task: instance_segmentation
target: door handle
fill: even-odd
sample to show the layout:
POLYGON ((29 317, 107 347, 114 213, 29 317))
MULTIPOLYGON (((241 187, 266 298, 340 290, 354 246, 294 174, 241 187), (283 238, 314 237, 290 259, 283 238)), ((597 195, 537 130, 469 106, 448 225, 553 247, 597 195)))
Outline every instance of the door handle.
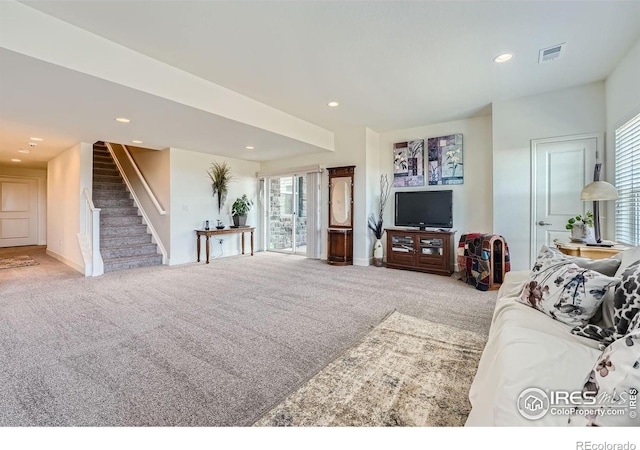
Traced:
POLYGON ((541 220, 538 223, 537 221, 537 225, 542 226, 549 226, 553 225, 551 223, 547 223, 541 220))

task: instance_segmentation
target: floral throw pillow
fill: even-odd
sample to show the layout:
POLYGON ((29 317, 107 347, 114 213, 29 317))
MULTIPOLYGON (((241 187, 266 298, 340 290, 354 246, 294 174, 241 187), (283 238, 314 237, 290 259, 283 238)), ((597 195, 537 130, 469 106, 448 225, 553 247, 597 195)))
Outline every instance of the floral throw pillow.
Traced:
POLYGON ((640 426, 638 402, 640 386, 640 329, 636 329, 624 337, 617 340, 605 349, 588 375, 582 391, 584 400, 569 419, 569 424, 573 426, 640 426))
POLYGON ((603 328, 593 324, 575 327, 571 332, 577 335, 601 341, 601 349, 625 335, 640 321, 640 260, 629 266, 623 273, 621 282, 615 291, 614 300, 614 326, 607 328, 603 328))
POLYGON ((604 275, 595 271, 579 267, 559 251, 543 246, 532 269, 518 301, 534 308, 561 322, 574 326, 587 324, 589 320, 597 311, 607 290, 616 285, 620 279, 604 275))

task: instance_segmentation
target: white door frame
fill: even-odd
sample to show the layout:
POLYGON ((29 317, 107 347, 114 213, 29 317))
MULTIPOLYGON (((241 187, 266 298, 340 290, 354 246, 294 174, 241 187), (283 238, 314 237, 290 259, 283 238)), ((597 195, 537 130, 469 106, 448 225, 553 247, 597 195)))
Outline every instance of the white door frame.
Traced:
MULTIPOLYGON (((318 164, 303 166, 279 170, 259 172, 256 174, 263 186, 262 229, 262 234, 264 245, 264 250, 268 252, 269 241, 270 190, 269 179, 297 175, 306 177, 311 173, 315 173, 322 174, 324 168, 318 164)), ((320 252, 320 218, 322 214, 321 206, 322 202, 320 193, 321 181, 320 175, 317 180, 317 185, 309 182, 307 177, 307 195, 310 195, 311 190, 314 190, 314 199, 313 204, 307 202, 307 256, 309 256, 309 238, 315 233, 318 237, 318 242, 310 247, 318 252, 310 257, 317 258, 321 257, 320 252), (309 223, 313 223, 313 230, 310 236, 309 223)))
POLYGON ((537 233, 536 222, 537 215, 536 211, 537 199, 537 163, 538 145, 544 144, 584 139, 596 138, 596 152, 595 159, 596 163, 603 163, 604 141, 604 133, 587 133, 585 134, 572 135, 531 140, 531 164, 530 209, 530 237, 529 258, 531 266, 535 262, 537 233))
POLYGON ((267 205, 266 210, 265 221, 264 228, 266 232, 266 241, 265 250, 285 254, 296 254, 301 255, 303 254, 297 251, 297 219, 300 213, 298 208, 300 193, 298 187, 297 179, 302 178, 306 180, 306 174, 292 173, 294 174, 278 175, 272 176, 265 178, 265 182, 268 201, 264 203, 267 205), (291 236, 291 252, 284 250, 270 250, 269 245, 271 234, 270 219, 271 221, 271 204, 270 200, 271 196, 271 181, 275 179, 281 180, 283 178, 290 178, 292 183, 292 199, 293 203, 292 207, 291 236))
POLYGON ((17 175, 11 174, 2 174, 1 177, 6 178, 13 178, 17 180, 28 180, 36 182, 36 193, 35 191, 36 203, 35 217, 36 225, 36 243, 33 245, 43 245, 46 243, 41 240, 41 233, 43 230, 41 226, 41 203, 44 199, 41 199, 41 192, 43 181, 40 177, 28 176, 17 175))

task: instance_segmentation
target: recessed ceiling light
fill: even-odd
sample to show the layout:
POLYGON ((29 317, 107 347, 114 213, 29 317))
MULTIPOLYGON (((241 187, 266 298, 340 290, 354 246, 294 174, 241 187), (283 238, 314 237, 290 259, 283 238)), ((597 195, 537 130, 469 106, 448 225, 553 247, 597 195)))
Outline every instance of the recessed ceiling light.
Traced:
POLYGON ((510 60, 513 56, 514 55, 509 53, 505 53, 499 55, 494 58, 494 62, 498 63, 502 63, 510 60))
POLYGON ((121 117, 117 117, 119 118, 115 118, 115 120, 121 123, 130 123, 130 119, 125 118, 121 117))
POLYGON ((13 162, 21 162, 21 159, 18 159, 14 158, 10 160, 13 162))
POLYGON ((256 147, 252 146, 246 146, 245 148, 249 150, 252 150, 256 147))
POLYGON ((140 140, 132 140, 132 143, 138 144, 142 144, 144 142, 140 140))
POLYGON ((23 154, 27 154, 30 153, 30 150, 26 149, 19 149, 18 152, 23 154))
POLYGON ((336 101, 332 101, 328 103, 328 106, 331 107, 335 107, 339 106, 339 103, 336 101))
POLYGON ((43 138, 35 137, 30 137, 30 140, 37 141, 43 141, 43 138))

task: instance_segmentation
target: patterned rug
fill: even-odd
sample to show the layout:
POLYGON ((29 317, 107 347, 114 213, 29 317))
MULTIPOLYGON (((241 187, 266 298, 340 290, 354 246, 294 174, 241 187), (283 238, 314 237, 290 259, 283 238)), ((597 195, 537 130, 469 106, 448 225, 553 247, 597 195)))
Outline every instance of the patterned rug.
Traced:
POLYGON ((463 426, 470 410, 468 394, 486 339, 475 333, 419 319, 394 312, 367 334, 364 340, 323 369, 310 380, 257 421, 253 426, 463 426))
POLYGON ((0 258, 0 269, 7 269, 21 267, 32 266, 40 264, 34 260, 30 256, 24 255, 20 255, 22 256, 17 256, 5 258, 0 258))

